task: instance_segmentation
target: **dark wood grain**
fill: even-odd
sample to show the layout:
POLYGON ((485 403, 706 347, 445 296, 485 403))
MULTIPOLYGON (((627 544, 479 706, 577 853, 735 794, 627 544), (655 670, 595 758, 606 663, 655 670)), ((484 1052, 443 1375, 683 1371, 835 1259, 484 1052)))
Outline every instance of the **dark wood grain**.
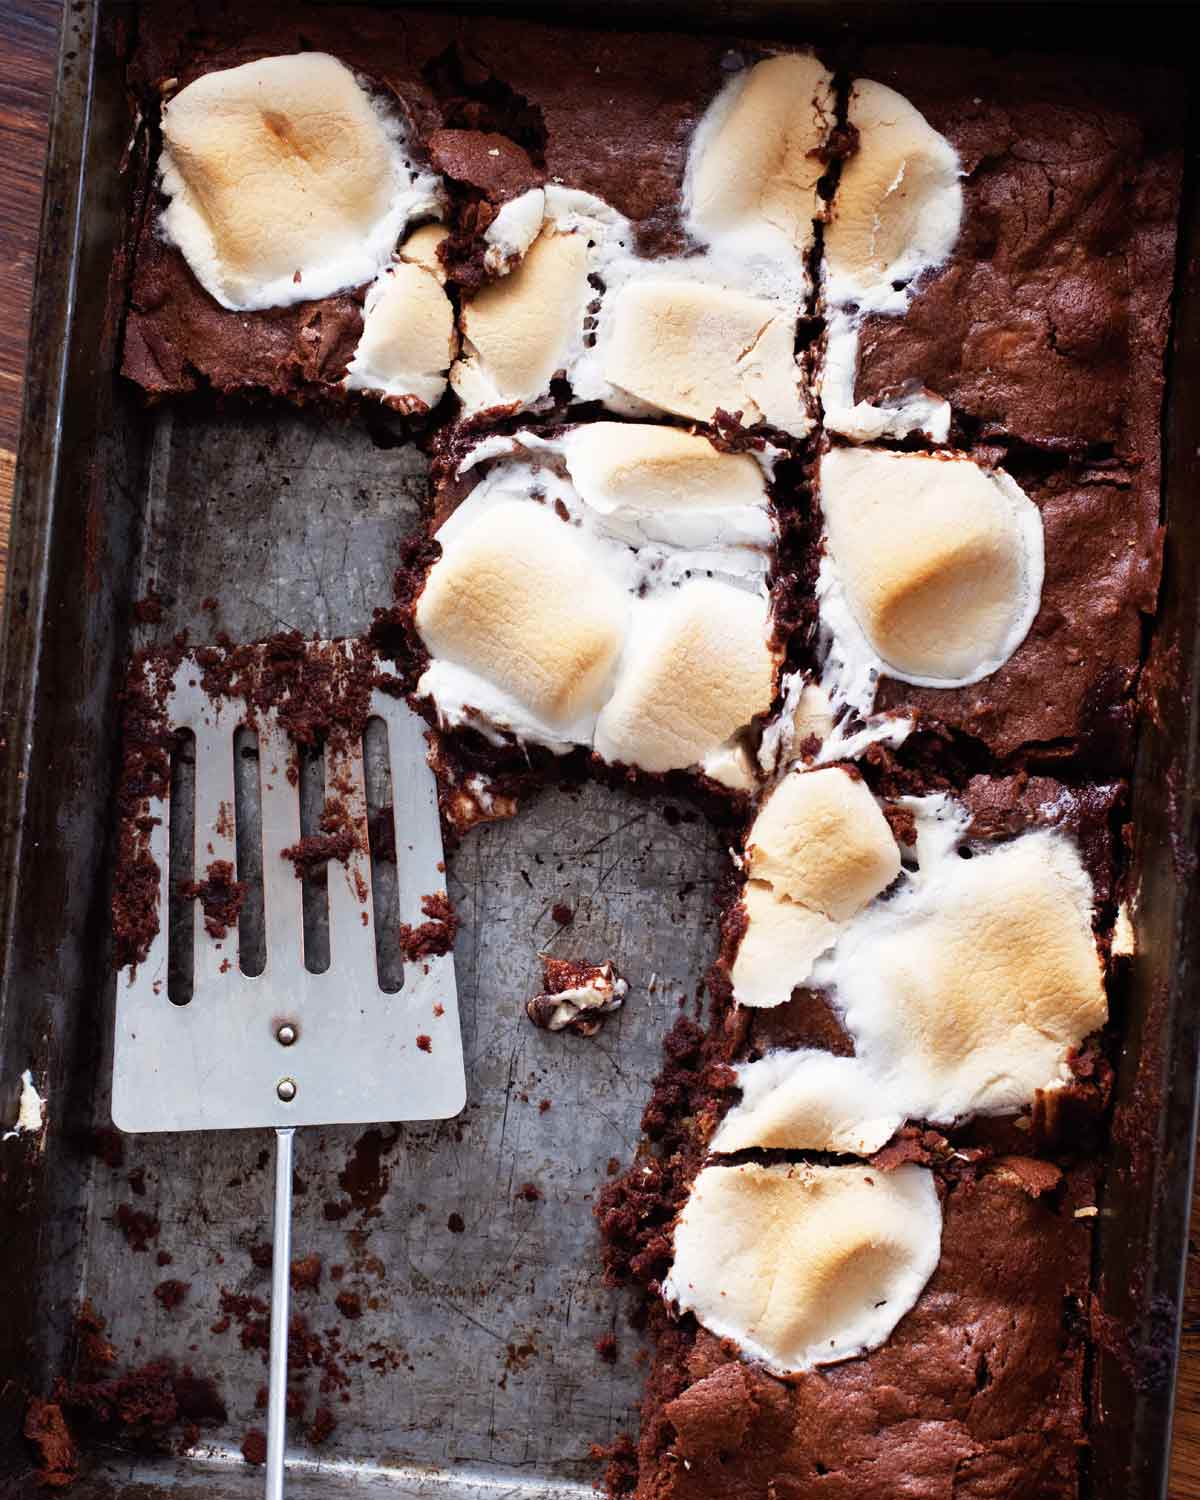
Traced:
POLYGON ((47 123, 52 91, 61 0, 0 0, 0 347, 0 591, 6 563, 14 456, 19 426, 28 319, 38 230, 47 123))
MULTIPOLYGON (((52 89, 60 0, 0 0, 0 279, 0 598, 6 557, 14 455, 19 424, 29 308, 37 241, 46 130, 52 89)), ((1192 1246, 1172 1464, 1171 1500, 1200 1500, 1200 1200, 1192 1217, 1192 1246)))

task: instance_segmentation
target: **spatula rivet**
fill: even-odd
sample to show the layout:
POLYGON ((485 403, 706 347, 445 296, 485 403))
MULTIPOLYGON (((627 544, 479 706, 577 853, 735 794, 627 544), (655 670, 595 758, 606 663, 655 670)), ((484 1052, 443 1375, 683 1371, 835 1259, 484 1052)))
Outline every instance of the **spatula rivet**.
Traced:
POLYGON ((294 1044, 297 1038, 297 1032, 295 1027, 289 1023, 285 1023, 280 1025, 276 1033, 277 1041, 283 1046, 288 1047, 294 1044))
POLYGON ((277 1095, 281 1101, 287 1103, 292 1101, 296 1097, 297 1085, 293 1079, 285 1076, 277 1085, 277 1095))

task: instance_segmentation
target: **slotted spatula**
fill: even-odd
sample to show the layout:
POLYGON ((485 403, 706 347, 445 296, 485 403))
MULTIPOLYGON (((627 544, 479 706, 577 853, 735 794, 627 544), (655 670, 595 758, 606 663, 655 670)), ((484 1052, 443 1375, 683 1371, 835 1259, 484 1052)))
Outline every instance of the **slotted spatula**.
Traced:
MULTIPOLYGON (((150 851, 160 871, 159 930, 144 962, 118 977, 112 1108, 114 1124, 130 1133, 272 1127, 277 1131, 266 1480, 267 1500, 283 1496, 294 1130, 301 1125, 429 1120, 454 1117, 465 1104, 465 1077, 452 954, 405 963, 402 989, 390 995, 379 986, 362 746, 325 751, 326 788, 334 785, 359 838, 347 864, 328 863, 330 967, 318 974, 305 967, 301 882, 283 852, 302 837, 294 745, 272 711, 256 713, 267 965, 260 975, 249 978, 239 967, 236 928, 219 942, 206 933, 200 902, 194 902, 194 979, 190 1003, 174 1005, 168 995, 169 797, 151 804, 150 851)), ((422 897, 444 890, 443 852, 434 779, 426 761, 422 722, 401 700, 376 689, 370 711, 385 722, 392 783, 400 923, 420 924, 422 897)), ((197 877, 217 859, 236 865, 234 734, 247 719, 241 702, 211 698, 200 687, 201 671, 189 656, 176 671, 165 707, 172 729, 192 731, 195 742, 194 868, 197 877)))

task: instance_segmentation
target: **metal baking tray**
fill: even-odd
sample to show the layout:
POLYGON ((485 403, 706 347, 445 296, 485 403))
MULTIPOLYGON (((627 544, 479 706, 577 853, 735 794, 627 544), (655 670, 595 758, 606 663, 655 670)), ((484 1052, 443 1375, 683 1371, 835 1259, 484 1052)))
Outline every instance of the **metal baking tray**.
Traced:
MULTIPOLYGON (((274 411, 209 414, 200 403, 147 411, 114 376, 115 343, 104 317, 109 279, 119 277, 132 173, 120 170, 131 122, 113 31, 136 22, 136 5, 76 0, 66 8, 51 136, 5 611, 0 709, 0 1119, 14 1118, 21 1070, 32 1065, 47 1097, 50 1126, 42 1141, 0 1145, 0 1495, 31 1496, 35 1487, 21 1430, 25 1401, 70 1368, 79 1303, 90 1298, 126 1364, 163 1355, 217 1380, 229 1420, 182 1455, 96 1445, 75 1496, 231 1500, 260 1493, 261 1472, 241 1462, 239 1435, 263 1422, 254 1402, 265 1368, 232 1328, 216 1334, 221 1288, 258 1296, 268 1280, 248 1251, 268 1234, 267 1140, 257 1132, 127 1139, 125 1166, 114 1170, 94 1154, 94 1130, 107 1124, 113 988, 107 957, 118 685, 148 580, 170 601, 167 625, 209 633, 201 601, 220 579, 221 626, 243 639, 288 626, 330 634, 361 631, 387 595, 397 546, 416 520, 424 467, 415 449, 375 447, 363 428, 274 411), (147 1212, 162 1226, 147 1252, 131 1250, 114 1220, 122 1204, 147 1212), (166 1275, 191 1283, 186 1302, 170 1313, 152 1295, 166 1275)), ((464 921, 457 949, 470 1098, 462 1120, 438 1125, 307 1131, 299 1139, 296 1251, 321 1255, 326 1277, 296 1302, 316 1331, 339 1328, 347 1402, 308 1386, 308 1410, 329 1403, 339 1426, 320 1450, 306 1445, 288 1493, 303 1496, 587 1496, 597 1471, 588 1447, 634 1429, 643 1369, 626 1299, 601 1287, 591 1205, 613 1162, 630 1160, 664 1032, 716 952, 714 887, 723 856, 718 835, 685 807, 595 787, 544 791, 515 821, 477 829, 449 861, 449 891, 464 921), (523 1013, 543 949, 619 963, 631 980, 632 1000, 593 1042, 533 1031, 523 1013), (333 1310, 333 1265, 367 1308, 353 1324, 333 1310), (617 1362, 599 1359, 593 1341, 615 1331, 617 1362), (577 913, 562 935, 550 909, 562 900, 577 913)), ((1092 1451, 1084 1466, 1089 1496, 1138 1500, 1164 1495, 1196 1126, 1200 913, 1197 814, 1200 532, 1190 508, 1200 487, 1200 230, 1187 209, 1166 418, 1168 540, 1154 706, 1142 725, 1132 825, 1141 890, 1139 948, 1128 991, 1113 1148, 1104 1186, 1095 1271, 1092 1451)), ((896 35, 1079 48, 1076 7, 714 4, 569 7, 570 18, 742 29, 835 43, 847 24, 896 35)), ((1088 9, 1087 48, 1172 56, 1187 8, 1122 12, 1088 9)))

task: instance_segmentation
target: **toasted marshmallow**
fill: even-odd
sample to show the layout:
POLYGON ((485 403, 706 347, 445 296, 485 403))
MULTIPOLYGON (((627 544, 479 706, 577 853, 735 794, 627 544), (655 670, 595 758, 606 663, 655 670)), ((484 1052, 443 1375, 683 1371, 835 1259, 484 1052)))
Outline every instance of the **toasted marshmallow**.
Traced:
POLYGON ((581 425, 569 433, 564 446, 573 480, 588 503, 605 514, 626 510, 650 513, 696 510, 705 513, 767 506, 763 470, 749 455, 721 452, 705 437, 672 427, 600 421, 581 425))
POLYGON ((888 1109, 876 1076, 857 1058, 804 1049, 791 1051, 780 1049, 736 1068, 741 1101, 728 1112, 710 1143, 712 1153, 730 1153, 752 1148, 803 1150, 869 1155, 881 1149, 904 1121, 903 1110, 888 1109))
POLYGON ((750 878, 770 885, 776 895, 809 907, 836 921, 845 921, 891 883, 900 872, 900 854, 887 821, 865 783, 837 767, 786 775, 763 805, 746 839, 746 867, 750 878))
POLYGON ((754 762, 745 745, 737 741, 731 741, 704 756, 700 764, 705 776, 730 790, 749 792, 755 790, 758 784, 758 778, 754 762))
POLYGON ((825 740, 833 730, 832 708, 827 693, 815 682, 806 682, 799 692, 792 715, 791 724, 793 736, 798 744, 807 739, 825 740))
POLYGON ((1044 569, 1043 529, 1039 511, 1007 473, 985 470, 966 457, 838 447, 820 461, 820 495, 826 531, 826 551, 818 586, 823 626, 837 660, 835 693, 865 713, 873 700, 875 680, 881 673, 924 686, 955 687, 977 681, 1000 668, 1023 641, 1039 609, 1044 569))
POLYGON ((907 284, 918 272, 945 259, 958 236, 963 205, 958 154, 907 99, 885 85, 862 79, 854 81, 847 117, 858 133, 858 150, 844 165, 825 234, 826 297, 834 305, 856 304, 861 310, 898 311, 905 305, 905 292, 893 289, 896 283, 907 284))
POLYGON ((663 1286, 664 1297, 695 1316, 714 1335, 734 1341, 745 1354, 783 1376, 854 1357, 882 1344, 917 1301, 940 1257, 941 1209, 931 1172, 910 1164, 888 1173, 861 1166, 746 1165, 706 1167, 697 1177, 674 1230, 674 1264, 663 1286))
POLYGON ((892 900, 876 903, 843 933, 835 949, 817 965, 813 981, 830 992, 855 1043, 856 1054, 911 1116, 947 1123, 967 1114, 1009 1112, 1067 1080, 1067 1052, 1107 1020, 1102 963, 1092 930, 1092 886, 1071 839, 1056 829, 1040 829, 993 847, 977 848, 969 861, 946 849, 931 856, 918 845, 919 875, 906 881, 892 900))
POLYGON ((347 388, 375 391, 409 411, 435 407, 445 390, 449 366, 455 351, 456 337, 452 304, 437 277, 422 265, 404 259, 388 267, 371 287, 364 302, 363 331, 344 382, 347 388))
POLYGON ((818 957, 833 945, 843 924, 896 878, 900 870, 900 853, 885 818, 865 784, 838 767, 786 775, 764 803, 746 838, 744 865, 748 878, 741 900, 747 923, 730 972, 734 996, 741 1005, 764 1007, 786 1003, 795 987, 807 980, 818 957))
POLYGON ((398 121, 387 117, 343 64, 325 53, 308 53, 267 58, 201 76, 162 107, 161 187, 169 202, 161 220, 167 237, 178 246, 200 283, 223 307, 240 310, 258 309, 322 297, 372 280, 387 263, 407 221, 436 207, 436 178, 416 172, 407 157, 398 121))
POLYGON ((439 249, 449 234, 448 228, 442 223, 428 223, 414 230, 405 240, 399 252, 399 259, 422 267, 433 275, 442 286, 446 281, 446 269, 439 256, 439 249))
POLYGON ((812 424, 801 390, 801 373, 794 356, 796 315, 780 306, 726 286, 701 282, 650 277, 628 281, 617 294, 602 354, 603 377, 614 386, 654 408, 709 423, 718 409, 741 414, 744 425, 769 424, 797 437, 807 434, 812 424))
POLYGON ((483 235, 488 247, 484 256, 485 268, 495 275, 506 275, 526 252, 541 232, 545 215, 545 191, 541 188, 532 188, 503 204, 483 235))
POLYGON ((714 242, 728 235, 752 240, 767 229, 782 239, 782 247, 802 259, 813 242, 815 222, 823 208, 815 187, 824 170, 820 152, 832 125, 834 106, 831 75, 810 53, 789 53, 766 59, 732 78, 699 123, 692 143, 684 192, 685 214, 689 229, 699 238, 714 242))
POLYGON ((464 356, 452 367, 451 382, 469 412, 495 407, 523 407, 547 395, 552 377, 564 366, 569 353, 579 339, 589 294, 587 241, 580 234, 558 232, 548 226, 508 276, 481 289, 462 309, 464 356))
POLYGON ((597 571, 569 527, 544 507, 508 503, 495 506, 445 543, 442 557, 431 569, 416 608, 416 626, 432 655, 467 669, 494 684, 547 723, 564 726, 594 710, 606 695, 628 624, 628 604, 625 592, 597 571))
POLYGON ((769 885, 750 879, 743 887, 740 902, 746 925, 731 968, 730 978, 736 1003, 747 1007, 768 1008, 787 1003, 797 985, 807 978, 819 957, 836 943, 839 925, 817 910, 777 896, 769 885))
MULTIPOLYGON (((620 666, 611 679, 612 714, 598 740, 598 701, 569 722, 544 720, 520 699, 436 650, 418 686, 448 725, 468 724, 500 744, 510 734, 562 753, 579 744, 625 759, 639 748, 621 718, 679 667, 678 656, 700 629, 693 617, 709 606, 723 613, 702 626, 718 643, 705 666, 712 689, 676 708, 682 688, 671 686, 654 712, 672 723, 648 722, 646 748, 658 761, 688 749, 692 759, 712 779, 737 790, 752 790, 756 778, 741 738, 750 718, 769 706, 775 658, 767 643, 767 577, 775 528, 764 483, 756 476, 753 502, 740 465, 720 484, 709 485, 699 509, 675 492, 657 509, 651 502, 655 479, 639 482, 634 461, 610 474, 577 429, 548 438, 531 431, 486 438, 472 448, 458 467, 460 478, 487 464, 480 480, 440 527, 436 539, 450 552, 497 508, 528 507, 558 516, 595 577, 624 593, 629 619, 620 666)), ((627 424, 600 424, 608 430, 609 445, 619 452, 626 438, 652 462, 664 452, 657 432, 627 424)), ((702 457, 726 474, 725 455, 670 430, 666 445, 683 436, 697 475, 702 457)))
POLYGON ((768 601, 760 595, 710 579, 690 581, 660 598, 639 601, 638 617, 612 696, 599 714, 594 748, 604 759, 658 772, 697 765, 771 704, 775 685, 776 657, 769 643, 768 601))
POLYGON ((782 701, 777 711, 763 731, 758 752, 759 767, 765 772, 781 771, 802 758, 809 762, 814 758, 809 752, 814 744, 823 743, 833 732, 834 720, 831 702, 822 687, 800 671, 784 675, 781 681, 782 701))

